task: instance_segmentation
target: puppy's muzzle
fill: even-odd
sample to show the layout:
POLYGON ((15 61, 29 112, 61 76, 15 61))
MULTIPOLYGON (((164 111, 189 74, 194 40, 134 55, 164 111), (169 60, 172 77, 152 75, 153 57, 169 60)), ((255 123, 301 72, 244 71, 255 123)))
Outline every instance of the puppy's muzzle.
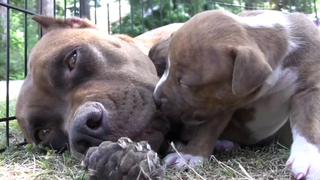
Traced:
POLYGON ((163 93, 161 89, 162 88, 158 88, 154 91, 153 95, 153 99, 155 103, 157 108, 161 110, 161 108, 163 104, 168 102, 168 100, 163 93))
POLYGON ((87 102, 79 107, 75 114, 73 119, 74 119, 73 123, 70 128, 70 144, 72 152, 77 158, 82 158, 78 156, 85 154, 89 147, 96 146, 100 145, 104 140, 106 135, 108 135, 109 130, 107 122, 108 114, 106 110, 102 104, 98 102, 87 102))

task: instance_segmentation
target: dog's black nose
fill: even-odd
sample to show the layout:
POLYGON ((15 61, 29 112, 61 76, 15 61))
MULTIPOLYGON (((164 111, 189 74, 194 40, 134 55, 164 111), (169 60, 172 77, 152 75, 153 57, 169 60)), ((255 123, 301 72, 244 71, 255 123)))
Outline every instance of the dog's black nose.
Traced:
POLYGON ((108 114, 106 110, 101 106, 96 103, 88 103, 83 105, 79 109, 77 114, 76 114, 71 127, 70 135, 71 143, 73 150, 81 154, 85 153, 87 149, 93 146, 97 146, 105 139, 107 134, 109 130, 108 123, 108 114))

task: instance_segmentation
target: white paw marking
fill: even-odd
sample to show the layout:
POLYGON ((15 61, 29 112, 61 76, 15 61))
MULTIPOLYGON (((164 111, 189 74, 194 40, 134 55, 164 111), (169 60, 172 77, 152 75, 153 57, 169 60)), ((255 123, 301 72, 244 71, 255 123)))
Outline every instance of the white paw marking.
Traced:
POLYGON ((296 179, 301 179, 305 178, 309 180, 320 180, 320 153, 317 147, 312 144, 309 143, 304 137, 300 136, 297 132, 293 131, 294 142, 293 143, 291 149, 291 153, 287 163, 288 168, 291 168, 293 175, 296 179))
POLYGON ((181 156, 180 158, 179 154, 177 153, 172 153, 168 155, 167 155, 164 160, 165 160, 166 164, 170 166, 173 165, 178 168, 185 167, 187 166, 188 165, 192 167, 201 166, 202 164, 206 159, 204 157, 198 156, 192 156, 194 155, 180 153, 181 156), (184 159, 183 161, 181 158, 181 157, 184 159), (187 165, 186 164, 187 162, 187 165))

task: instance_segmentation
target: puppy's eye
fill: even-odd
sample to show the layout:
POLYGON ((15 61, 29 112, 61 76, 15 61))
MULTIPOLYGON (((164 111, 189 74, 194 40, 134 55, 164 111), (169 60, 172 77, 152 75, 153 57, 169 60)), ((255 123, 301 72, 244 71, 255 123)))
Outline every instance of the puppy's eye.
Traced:
POLYGON ((42 130, 38 130, 36 136, 40 142, 41 141, 42 141, 46 139, 46 138, 49 134, 50 133, 50 129, 40 129, 42 130))
POLYGON ((75 65, 77 58, 77 52, 75 51, 72 56, 68 59, 68 66, 71 71, 75 66, 75 65))
POLYGON ((178 82, 180 85, 181 86, 186 88, 189 87, 189 86, 185 84, 180 80, 178 80, 178 82))

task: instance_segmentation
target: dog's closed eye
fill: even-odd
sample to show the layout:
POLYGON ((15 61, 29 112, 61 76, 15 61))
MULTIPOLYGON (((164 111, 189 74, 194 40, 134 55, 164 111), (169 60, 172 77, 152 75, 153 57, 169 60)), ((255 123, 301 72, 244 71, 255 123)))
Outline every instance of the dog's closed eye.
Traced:
POLYGON ((178 79, 178 82, 181 87, 188 88, 190 86, 186 84, 180 79, 179 81, 178 79))

